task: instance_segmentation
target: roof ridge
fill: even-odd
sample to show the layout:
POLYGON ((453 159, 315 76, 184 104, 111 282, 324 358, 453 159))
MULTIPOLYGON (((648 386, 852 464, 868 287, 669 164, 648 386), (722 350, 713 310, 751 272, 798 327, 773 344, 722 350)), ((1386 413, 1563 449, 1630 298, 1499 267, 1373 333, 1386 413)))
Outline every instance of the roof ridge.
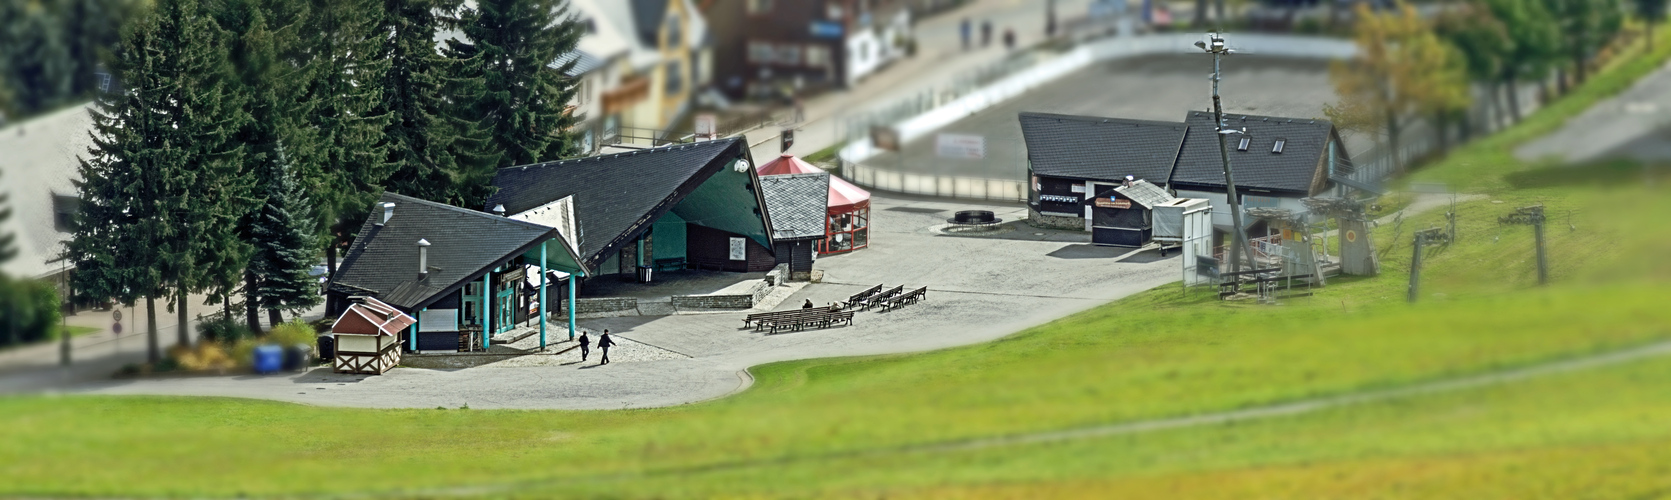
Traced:
POLYGON ((1019 112, 1018 117, 1025 118, 1058 119, 1097 123, 1107 123, 1112 122, 1159 126, 1181 126, 1188 124, 1185 122, 1178 122, 1159 120, 1153 120, 1113 117, 1102 117, 1086 115, 1074 115, 1037 112, 1019 112))
POLYGON ((555 230, 555 228, 534 223, 496 215, 485 212, 417 198, 386 191, 383 195, 400 198, 402 201, 415 202, 465 215, 474 216, 515 225, 520 225, 555 230))
POLYGON ((577 163, 589 160, 598 160, 619 158, 624 156, 629 157, 642 153, 658 153, 668 151, 674 151, 689 147, 701 147, 709 145, 731 144, 743 139, 740 137, 727 137, 712 140, 673 144, 610 154, 579 157, 528 164, 500 167, 495 170, 526 169, 532 167, 539 167, 558 166, 571 163, 577 163))

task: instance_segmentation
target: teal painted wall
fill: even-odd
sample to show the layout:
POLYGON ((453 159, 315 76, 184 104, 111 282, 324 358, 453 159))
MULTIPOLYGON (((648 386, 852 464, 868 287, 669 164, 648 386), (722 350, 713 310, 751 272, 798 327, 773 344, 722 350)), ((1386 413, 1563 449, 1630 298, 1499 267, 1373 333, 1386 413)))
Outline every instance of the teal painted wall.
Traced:
POLYGON ((766 248, 771 247, 761 209, 754 191, 759 186, 748 188, 754 181, 748 171, 737 172, 734 160, 719 172, 711 177, 673 208, 672 212, 690 223, 731 232, 748 237, 766 248), (756 210, 760 210, 761 214, 755 214, 756 210))
POLYGON ((674 212, 670 211, 654 223, 652 231, 652 259, 659 259, 683 258, 687 257, 687 236, 686 225, 687 221, 674 212))

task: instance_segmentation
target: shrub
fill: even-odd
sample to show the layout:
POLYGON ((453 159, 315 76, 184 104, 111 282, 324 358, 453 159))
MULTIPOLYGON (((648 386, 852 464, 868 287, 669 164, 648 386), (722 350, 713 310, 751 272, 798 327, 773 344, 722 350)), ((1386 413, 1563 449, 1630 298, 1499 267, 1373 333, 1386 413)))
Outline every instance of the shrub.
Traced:
POLYGON ((220 344, 212 342, 203 342, 194 347, 175 346, 169 350, 169 358, 181 369, 192 371, 225 370, 235 366, 232 359, 220 344))
POLYGON ((229 355, 235 366, 244 367, 253 366, 253 350, 261 343, 256 339, 252 337, 240 339, 233 344, 229 350, 229 355))
POLYGON ((286 346, 301 344, 312 346, 316 344, 317 333, 312 326, 298 319, 278 325, 267 334, 266 340, 270 343, 286 346))
POLYGON ((60 302, 52 284, 31 280, 14 280, 0 276, 0 345, 35 342, 52 338, 60 320, 60 302))
POLYGON ((254 334, 248 327, 236 320, 222 316, 217 316, 213 318, 201 321, 198 325, 198 332, 204 340, 230 346, 246 338, 253 338, 254 334))

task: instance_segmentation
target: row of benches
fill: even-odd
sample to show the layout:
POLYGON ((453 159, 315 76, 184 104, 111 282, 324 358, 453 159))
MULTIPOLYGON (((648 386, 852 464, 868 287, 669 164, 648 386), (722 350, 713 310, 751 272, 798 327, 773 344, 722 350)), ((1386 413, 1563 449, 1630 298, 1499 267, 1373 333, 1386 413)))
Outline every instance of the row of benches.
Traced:
POLYGON ((751 314, 744 318, 744 328, 752 327, 757 331, 768 331, 773 334, 784 330, 797 331, 809 328, 824 328, 840 325, 851 325, 856 311, 880 307, 885 311, 916 303, 926 298, 927 286, 908 291, 901 285, 884 291, 883 285, 878 285, 850 296, 848 300, 830 306, 751 314))
POLYGON ((906 291, 902 285, 886 290, 882 289, 883 285, 878 285, 850 297, 843 305, 844 309, 868 310, 874 307, 881 307, 884 311, 896 309, 905 305, 914 304, 926 298, 927 286, 912 290, 906 291))
POLYGON ((757 331, 768 331, 774 334, 782 330, 798 331, 808 328, 826 328, 841 324, 850 326, 854 315, 853 311, 844 311, 834 306, 827 306, 818 308, 811 308, 752 314, 745 317, 745 327, 751 326, 757 331))

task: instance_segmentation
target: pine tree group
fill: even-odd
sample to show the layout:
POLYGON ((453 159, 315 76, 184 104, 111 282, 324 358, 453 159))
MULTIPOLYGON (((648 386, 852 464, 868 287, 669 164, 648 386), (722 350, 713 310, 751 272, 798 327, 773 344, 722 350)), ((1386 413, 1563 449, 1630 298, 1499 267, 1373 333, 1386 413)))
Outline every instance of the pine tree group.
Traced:
POLYGON ((576 150, 564 134, 576 119, 566 111, 575 83, 550 65, 576 46, 580 31, 559 0, 492 0, 465 9, 457 0, 158 0, 124 32, 110 65, 122 90, 101 95, 94 111, 95 141, 80 162, 81 220, 69 245, 77 267, 76 288, 91 297, 111 298, 127 305, 144 298, 152 359, 157 359, 156 300, 161 298, 179 314, 180 343, 186 343, 188 295, 202 292, 229 320, 239 298, 253 330, 263 309, 275 326, 286 312, 302 311, 320 303, 318 287, 310 272, 322 249, 333 272, 337 251, 348 246, 371 205, 386 190, 479 209, 496 167, 554 159, 576 150), (444 26, 458 29, 465 38, 438 50, 434 35, 444 26))

